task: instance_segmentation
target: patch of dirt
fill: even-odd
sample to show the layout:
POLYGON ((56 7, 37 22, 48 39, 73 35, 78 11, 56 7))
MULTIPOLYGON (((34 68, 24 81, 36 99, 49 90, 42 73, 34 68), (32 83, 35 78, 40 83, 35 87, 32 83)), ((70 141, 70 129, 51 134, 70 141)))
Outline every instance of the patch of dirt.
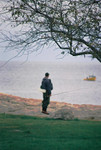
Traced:
POLYGON ((74 118, 83 119, 92 120, 96 120, 101 121, 101 105, 90 105, 82 104, 84 105, 74 104, 58 102, 51 101, 49 106, 48 109, 49 115, 42 114, 41 112, 42 108, 41 109, 42 101, 42 100, 35 99, 29 98, 23 98, 16 96, 0 93, 0 113, 11 114, 27 115, 34 116, 43 117, 47 117, 54 118, 54 114, 58 111, 63 109, 64 110, 69 110, 73 113, 74 117, 74 118))

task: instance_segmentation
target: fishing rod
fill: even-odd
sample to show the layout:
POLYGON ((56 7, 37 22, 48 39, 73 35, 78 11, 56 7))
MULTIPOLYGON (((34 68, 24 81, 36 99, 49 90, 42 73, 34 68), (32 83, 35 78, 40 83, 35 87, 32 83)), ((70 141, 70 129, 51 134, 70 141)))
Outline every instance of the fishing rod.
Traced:
POLYGON ((87 88, 81 88, 79 89, 78 89, 70 91, 66 91, 58 93, 51 95, 54 96, 64 94, 66 93, 78 91, 84 89, 89 89, 87 88))

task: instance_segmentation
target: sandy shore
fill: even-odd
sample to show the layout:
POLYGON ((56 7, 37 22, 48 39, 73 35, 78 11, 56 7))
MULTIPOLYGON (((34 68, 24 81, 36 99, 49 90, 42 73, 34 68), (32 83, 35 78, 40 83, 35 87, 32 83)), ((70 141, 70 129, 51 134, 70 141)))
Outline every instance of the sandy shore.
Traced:
POLYGON ((42 114, 41 111, 42 108, 41 107, 42 100, 34 99, 23 98, 16 96, 0 93, 0 113, 14 114, 25 115, 35 116, 44 117, 56 118, 57 114, 62 113, 60 112, 64 111, 66 116, 67 114, 65 113, 71 112, 74 118, 82 119, 93 120, 97 120, 101 121, 101 105, 87 105, 85 104, 81 105, 77 104, 73 104, 61 102, 53 102, 52 100, 48 108, 49 115, 42 114))

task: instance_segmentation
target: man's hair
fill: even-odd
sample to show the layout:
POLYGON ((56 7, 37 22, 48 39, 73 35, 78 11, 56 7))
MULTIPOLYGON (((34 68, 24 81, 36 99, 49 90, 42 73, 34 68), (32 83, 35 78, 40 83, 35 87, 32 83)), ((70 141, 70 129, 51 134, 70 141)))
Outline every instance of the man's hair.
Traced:
POLYGON ((48 77, 49 75, 48 71, 46 74, 45 72, 45 77, 48 77))

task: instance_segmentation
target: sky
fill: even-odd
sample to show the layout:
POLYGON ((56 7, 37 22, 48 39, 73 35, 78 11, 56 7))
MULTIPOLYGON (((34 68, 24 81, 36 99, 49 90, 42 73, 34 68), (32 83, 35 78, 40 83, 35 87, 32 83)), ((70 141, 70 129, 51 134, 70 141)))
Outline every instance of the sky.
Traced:
POLYGON ((65 56, 61 54, 61 50, 59 48, 51 47, 44 47, 46 48, 42 49, 42 51, 35 52, 28 56, 28 58, 26 55, 20 56, 22 57, 17 57, 13 58, 16 54, 15 50, 14 52, 10 51, 12 52, 4 52, 4 49, 0 48, 0 61, 18 61, 27 62, 31 61, 46 62, 76 62, 74 63, 78 62, 85 63, 89 62, 94 63, 100 63, 95 59, 92 60, 92 58, 88 57, 81 56, 75 57, 68 54, 65 56))
MULTIPOLYGON (((5 53, 5 44, 2 45, 0 42, 0 61, 9 61, 7 60, 16 61, 44 61, 55 62, 53 61, 60 62, 69 62, 67 61, 71 62, 69 61, 74 62, 97 62, 97 60, 95 59, 93 60, 89 57, 84 58, 83 56, 74 57, 68 54, 64 57, 64 55, 61 55, 61 50, 58 48, 54 46, 52 46, 44 47, 43 49, 33 53, 28 57, 24 55, 22 57, 18 57, 12 58, 17 54, 14 50, 9 52, 7 50, 5 53)), ((5 25, 1 27, 0 27, 2 31, 6 30, 4 29, 9 30, 9 27, 5 27, 5 25)))
POLYGON ((65 55, 65 56, 61 54, 61 50, 58 48, 54 46, 51 46, 45 47, 42 49, 36 52, 34 52, 27 57, 28 56, 24 55, 20 57, 15 57, 17 53, 15 52, 17 51, 12 50, 14 51, 4 51, 6 50, 5 48, 5 44, 3 44, 3 48, 0 44, 0 61, 21 61, 25 62, 30 61, 47 62, 80 62, 84 63, 88 62, 95 63, 100 63, 95 59, 92 60, 92 58, 87 56, 84 59, 84 56, 72 56, 69 54, 65 55))
MULTIPOLYGON (((17 55, 16 51, 12 50, 14 51, 7 51, 5 48, 6 45, 3 43, 4 44, 0 43, 0 61, 21 61, 25 62, 30 61, 41 61, 45 62, 44 61, 52 62, 56 61, 54 62, 94 62, 92 63, 99 62, 95 59, 92 60, 89 56, 88 58, 88 56, 84 58, 84 56, 79 56, 75 57, 68 54, 64 56, 64 55, 61 54, 61 50, 56 46, 52 46, 48 45, 48 46, 43 48, 40 50, 36 52, 34 52, 30 55, 28 57, 25 55, 24 55, 21 57, 13 57, 17 55)), ((5 29, 6 28, 6 30, 9 30, 9 28, 10 27, 5 27, 5 25, 1 28, 3 32, 5 29)))

